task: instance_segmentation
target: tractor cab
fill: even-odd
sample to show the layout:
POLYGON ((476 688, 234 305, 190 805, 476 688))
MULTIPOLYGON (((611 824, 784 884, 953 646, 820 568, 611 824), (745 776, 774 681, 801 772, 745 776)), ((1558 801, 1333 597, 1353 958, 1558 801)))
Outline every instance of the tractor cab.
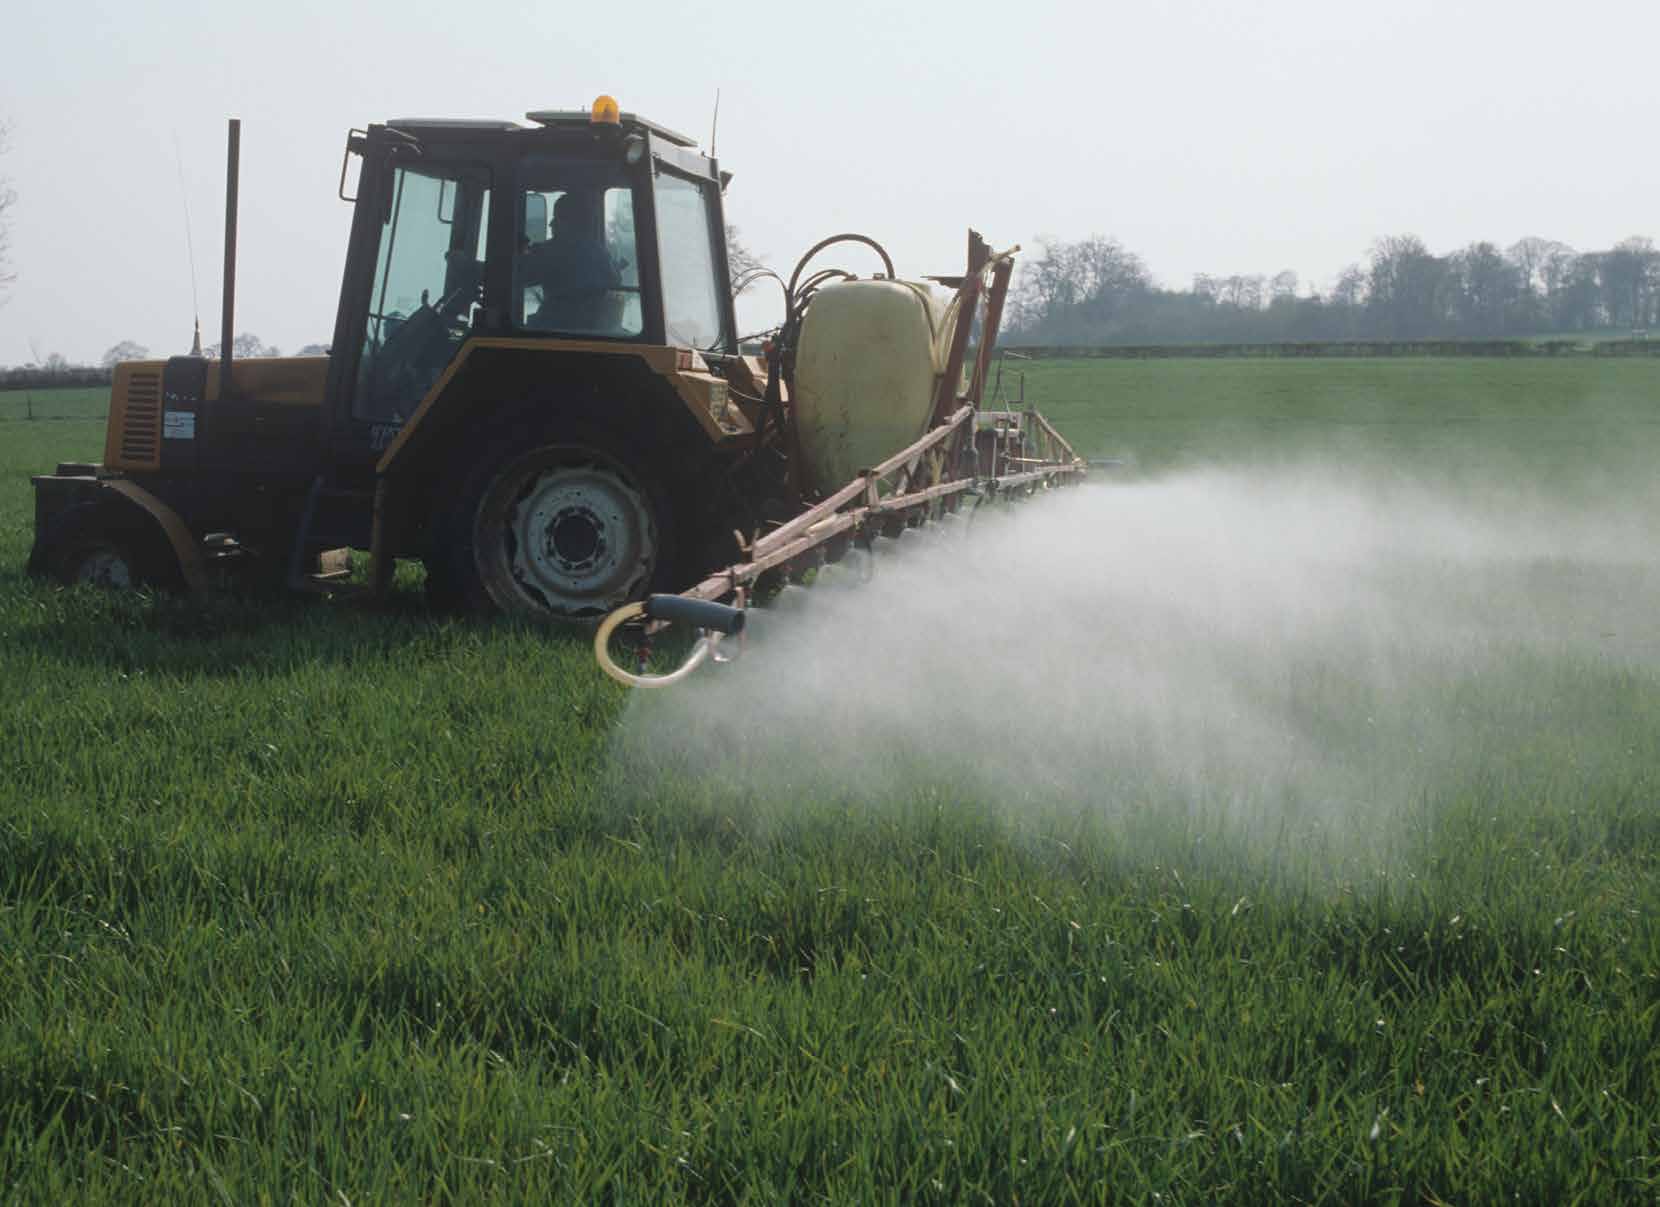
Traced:
POLYGON ((335 456, 368 464, 391 444, 472 338, 669 347, 721 354, 736 351, 721 202, 722 176, 714 160, 695 151, 693 140, 619 109, 604 96, 588 112, 536 111, 520 122, 403 119, 351 132, 342 171, 342 197, 356 202, 326 388, 335 456), (362 161, 355 197, 343 190, 353 156, 362 161))

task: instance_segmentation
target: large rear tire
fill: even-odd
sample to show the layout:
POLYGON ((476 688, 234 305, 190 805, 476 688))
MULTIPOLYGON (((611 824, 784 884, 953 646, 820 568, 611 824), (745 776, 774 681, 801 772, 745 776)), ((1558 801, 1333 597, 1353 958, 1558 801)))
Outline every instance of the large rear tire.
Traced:
POLYGON ((493 441, 476 455, 430 529, 427 569, 429 597, 440 607, 478 612, 498 612, 569 621, 592 621, 671 582, 679 566, 676 526, 666 478, 648 459, 627 453, 617 438, 601 429, 562 425, 546 443, 509 439, 493 441))

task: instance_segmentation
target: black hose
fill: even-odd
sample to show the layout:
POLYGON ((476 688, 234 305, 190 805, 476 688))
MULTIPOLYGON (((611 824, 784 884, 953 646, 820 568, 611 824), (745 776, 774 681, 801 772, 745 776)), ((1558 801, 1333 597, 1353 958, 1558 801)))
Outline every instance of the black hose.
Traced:
POLYGON ((855 279, 852 273, 840 268, 821 269, 802 281, 802 272, 813 258, 826 248, 841 242, 862 243, 873 249, 881 259, 889 280, 897 279, 892 259, 882 246, 869 236, 848 232, 830 236, 815 244, 802 256, 785 287, 785 315, 768 357, 768 372, 760 442, 764 444, 765 428, 770 419, 782 430, 785 422, 781 385, 786 382, 793 386, 795 346, 798 340, 805 309, 817 289, 830 281, 855 279))
POLYGON ((757 267, 739 274, 732 282, 732 296, 735 298, 750 285, 763 278, 769 277, 777 282, 783 292, 786 310, 789 308, 790 299, 787 285, 781 276, 772 270, 764 267, 757 267))
POLYGON ((808 263, 823 249, 840 242, 855 242, 862 243, 874 249, 880 257, 884 265, 888 279, 895 279, 896 274, 891 258, 883 247, 869 236, 850 232, 835 235, 825 238, 808 250, 799 261, 790 279, 787 290, 792 297, 796 294, 796 287, 802 271, 808 263))
POLYGON ((657 594, 646 597, 644 614, 651 619, 684 623, 700 628, 728 635, 742 633, 746 618, 744 610, 716 602, 675 595, 657 594))

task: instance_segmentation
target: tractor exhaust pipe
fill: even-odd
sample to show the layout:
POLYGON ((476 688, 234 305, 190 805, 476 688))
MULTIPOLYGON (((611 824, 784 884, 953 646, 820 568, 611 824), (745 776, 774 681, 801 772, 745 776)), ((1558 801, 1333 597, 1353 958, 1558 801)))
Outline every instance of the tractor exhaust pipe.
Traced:
POLYGON ((239 175, 240 119, 230 118, 228 129, 224 262, 222 292, 222 332, 219 373, 219 398, 224 401, 232 395, 231 375, 234 315, 239 175))

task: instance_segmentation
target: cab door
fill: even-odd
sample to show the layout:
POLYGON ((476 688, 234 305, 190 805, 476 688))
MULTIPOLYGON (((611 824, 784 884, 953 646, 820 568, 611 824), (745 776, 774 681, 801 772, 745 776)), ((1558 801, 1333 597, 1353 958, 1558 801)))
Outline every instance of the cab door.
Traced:
POLYGON ((491 195, 491 171, 482 163, 434 161, 431 155, 389 155, 379 172, 365 171, 348 270, 350 290, 344 289, 335 345, 338 416, 350 445, 374 452, 386 448, 459 351, 471 331, 482 323, 491 195), (379 222, 364 221, 363 205, 373 197, 379 222))

